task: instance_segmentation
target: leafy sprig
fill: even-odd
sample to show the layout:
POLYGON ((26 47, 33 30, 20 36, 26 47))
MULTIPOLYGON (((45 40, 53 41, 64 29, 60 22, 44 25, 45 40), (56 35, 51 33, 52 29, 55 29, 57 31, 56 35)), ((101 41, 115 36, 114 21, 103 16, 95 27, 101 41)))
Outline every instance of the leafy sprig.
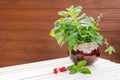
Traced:
MULTIPOLYGON (((81 10, 82 12, 82 7, 80 6, 75 7, 73 6, 68 7, 70 8, 66 8, 66 11, 62 11, 57 13, 61 16, 61 18, 55 21, 54 25, 55 25, 53 29, 51 30, 50 35, 51 36, 55 38, 56 38, 58 44, 61 46, 66 43, 68 44, 68 49, 71 50, 73 49, 74 45, 79 44, 85 43, 88 42, 95 42, 101 45, 104 43, 103 40, 104 39, 99 32, 99 30, 97 26, 97 22, 95 21, 93 17, 90 17, 85 14, 87 13, 84 13, 80 15, 81 10)), ((112 52, 115 52, 115 50, 110 44, 108 45, 105 44, 107 48, 105 51, 105 52, 109 52, 107 53, 112 54, 112 52)))
POLYGON ((85 68, 85 66, 87 62, 86 60, 82 60, 78 62, 77 65, 72 65, 67 67, 67 71, 68 69, 70 74, 74 74, 78 72, 85 74, 91 74, 91 71, 87 68, 85 68))
POLYGON ((116 52, 114 48, 114 47, 111 46, 107 41, 107 39, 105 39, 104 44, 105 44, 107 48, 106 48, 105 52, 108 52, 110 56, 113 52, 116 52))

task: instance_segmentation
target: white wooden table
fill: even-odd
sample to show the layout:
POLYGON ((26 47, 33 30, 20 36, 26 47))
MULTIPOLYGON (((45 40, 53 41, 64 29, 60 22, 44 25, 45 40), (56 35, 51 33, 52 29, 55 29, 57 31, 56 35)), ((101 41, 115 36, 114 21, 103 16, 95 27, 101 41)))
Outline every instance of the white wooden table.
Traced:
POLYGON ((92 66, 88 66, 88 67, 92 72, 92 74, 83 74, 79 73, 71 75, 67 72, 60 73, 56 74, 53 74, 53 70, 55 67, 59 67, 66 66, 73 64, 69 58, 67 56, 66 58, 62 58, 50 60, 38 62, 26 64, 14 66, 2 68, 0 68, 0 80, 120 80, 120 64, 114 63, 108 60, 103 59, 99 58, 97 62, 93 65, 92 66))

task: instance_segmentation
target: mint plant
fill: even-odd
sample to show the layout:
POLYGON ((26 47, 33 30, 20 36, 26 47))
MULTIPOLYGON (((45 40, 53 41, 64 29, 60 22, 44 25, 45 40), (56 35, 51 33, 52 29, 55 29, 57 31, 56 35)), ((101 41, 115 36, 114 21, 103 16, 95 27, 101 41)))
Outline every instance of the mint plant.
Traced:
POLYGON ((97 23, 93 17, 90 17, 86 15, 86 13, 81 14, 82 8, 81 6, 73 7, 75 6, 71 6, 68 8, 66 8, 66 11, 62 11, 57 13, 61 16, 61 18, 55 21, 54 25, 55 25, 53 29, 51 30, 50 35, 51 36, 55 38, 56 38, 58 44, 61 46, 66 43, 68 44, 68 49, 71 50, 73 49, 74 45, 79 44, 90 42, 95 42, 100 45, 105 44, 107 49, 104 51, 107 52, 111 55, 111 54, 116 51, 115 50, 107 41, 99 32, 99 28, 97 27, 97 23))

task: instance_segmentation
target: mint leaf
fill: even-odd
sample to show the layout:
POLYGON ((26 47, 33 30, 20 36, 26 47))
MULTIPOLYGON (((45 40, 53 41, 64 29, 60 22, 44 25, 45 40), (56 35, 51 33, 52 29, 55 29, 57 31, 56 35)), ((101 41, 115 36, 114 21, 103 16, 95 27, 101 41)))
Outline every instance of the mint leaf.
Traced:
POLYGON ((80 6, 78 6, 74 8, 75 11, 79 13, 82 11, 82 7, 80 6))
POLYGON ((77 73, 77 67, 74 65, 70 66, 69 67, 68 65, 67 70, 71 71, 68 73, 73 74, 77 73))
POLYGON ((54 31, 53 28, 50 32, 50 36, 55 37, 54 31))
POLYGON ((72 70, 73 67, 77 67, 74 65, 70 65, 72 66, 68 66, 67 69, 68 70, 72 70))
POLYGON ((71 6, 68 8, 65 9, 69 12, 73 12, 72 11, 74 8, 73 4, 72 6, 71 6))
POLYGON ((71 34, 68 38, 68 49, 71 50, 72 50, 74 46, 77 42, 77 39, 76 34, 71 34))
POLYGON ((82 10, 82 8, 83 7, 79 6, 74 8, 72 17, 75 17, 73 18, 77 17, 82 10))
POLYGON ((91 26, 92 29, 95 30, 100 30, 95 26, 91 26))
POLYGON ((104 43, 106 46, 107 48, 109 46, 109 42, 108 44, 107 39, 105 39, 104 43))
POLYGON ((69 6, 71 7, 67 8, 67 10, 69 14, 72 18, 76 18, 82 10, 82 7, 80 6, 75 7, 73 6, 69 6))
POLYGON ((86 65, 87 63, 87 61, 86 60, 82 60, 77 63, 77 67, 80 68, 86 65))
POLYGON ((107 41, 107 39, 105 39, 104 44, 106 45, 107 49, 104 51, 106 52, 110 55, 112 55, 113 52, 116 52, 114 48, 114 47, 111 46, 107 41))
POLYGON ((64 36, 60 37, 57 41, 57 42, 59 45, 63 42, 64 38, 64 36))
POLYGON ((77 71, 75 68, 74 70, 72 70, 68 73, 73 74, 77 73, 77 71))
POLYGON ((73 20, 73 18, 64 18, 63 21, 65 23, 71 23, 73 20))
POLYGON ((84 74, 91 74, 91 71, 87 68, 81 68, 80 72, 84 74))
POLYGON ((68 12, 66 11, 65 11, 58 12, 59 15, 65 17, 69 16, 68 15, 68 12))
POLYGON ((79 72, 80 71, 82 67, 77 67, 77 72, 79 72))
POLYGON ((113 52, 116 52, 114 48, 111 46, 110 46, 104 51, 107 52, 109 53, 110 56, 113 52))
POLYGON ((81 25, 86 27, 93 26, 94 26, 94 22, 88 17, 85 18, 80 21, 82 24, 81 25))
POLYGON ((96 23, 94 18, 92 17, 90 17, 90 20, 94 23, 96 23))
POLYGON ((86 13, 83 13, 82 15, 78 17, 78 19, 79 21, 84 18, 86 17, 86 13))

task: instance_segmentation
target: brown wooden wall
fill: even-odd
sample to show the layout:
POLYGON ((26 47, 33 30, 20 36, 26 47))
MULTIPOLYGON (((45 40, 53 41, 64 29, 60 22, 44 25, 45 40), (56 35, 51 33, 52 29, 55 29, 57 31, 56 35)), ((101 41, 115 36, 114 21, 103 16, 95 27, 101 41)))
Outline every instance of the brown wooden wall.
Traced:
POLYGON ((6 66, 19 64, 43 60, 56 58, 63 57, 67 56, 67 50, 66 46, 59 48, 59 47, 54 39, 49 36, 49 32, 51 28, 52 29, 54 21, 60 17, 57 14, 58 11, 65 10, 65 8, 70 6, 71 5, 75 5, 75 6, 79 5, 83 6, 84 10, 83 12, 85 12, 89 15, 96 17, 101 14, 103 14, 103 18, 101 19, 101 23, 99 26, 102 30, 101 29, 101 34, 108 38, 109 42, 115 47, 117 52, 111 56, 106 55, 108 54, 104 54, 103 47, 101 47, 101 53, 102 53, 101 57, 102 57, 114 60, 120 62, 120 13, 120 0, 0 0, 0 66, 6 66))

